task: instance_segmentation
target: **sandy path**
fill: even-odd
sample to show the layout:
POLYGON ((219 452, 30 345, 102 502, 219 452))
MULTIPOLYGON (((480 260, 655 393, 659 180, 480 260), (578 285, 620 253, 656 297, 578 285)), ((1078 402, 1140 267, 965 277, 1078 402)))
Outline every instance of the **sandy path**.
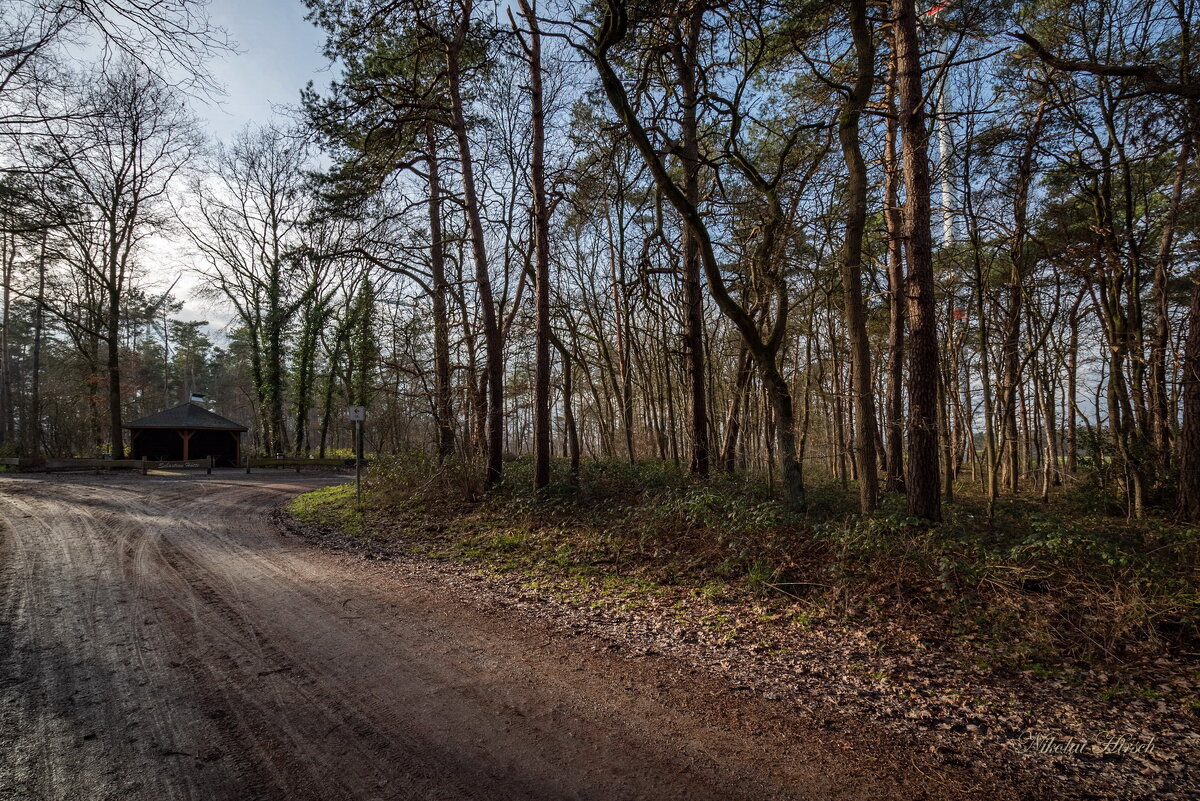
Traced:
POLYGON ((291 495, 331 479, 245 476, 233 472, 208 478, 78 477, 0 479, 0 799, 554 799, 917 798, 964 797, 959 790, 929 781, 893 757, 865 754, 803 728, 763 703, 732 700, 717 686, 660 660, 634 664, 504 615, 471 607, 435 583, 281 537, 267 518, 269 510, 291 495))

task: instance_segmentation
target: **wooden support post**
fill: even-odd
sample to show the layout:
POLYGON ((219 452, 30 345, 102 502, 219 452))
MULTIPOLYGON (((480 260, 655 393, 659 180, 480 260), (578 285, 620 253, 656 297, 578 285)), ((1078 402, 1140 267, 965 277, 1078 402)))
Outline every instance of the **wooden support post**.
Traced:
POLYGON ((141 469, 141 473, 143 476, 147 475, 147 463, 146 458, 143 454, 141 461, 142 462, 141 469))
POLYGON ((212 473, 214 457, 210 454, 208 458, 207 475, 211 475, 212 473))

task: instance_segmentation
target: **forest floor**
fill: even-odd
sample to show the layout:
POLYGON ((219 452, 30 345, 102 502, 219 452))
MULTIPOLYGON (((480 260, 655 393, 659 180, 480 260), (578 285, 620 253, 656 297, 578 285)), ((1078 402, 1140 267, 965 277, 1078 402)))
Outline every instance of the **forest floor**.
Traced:
POLYGON ((558 481, 540 497, 524 490, 528 466, 510 465, 510 480, 485 500, 475 498, 469 468, 440 470, 418 461, 376 464, 363 511, 354 509, 352 487, 342 486, 298 497, 280 520, 290 530, 325 546, 449 582, 483 608, 505 608, 558 632, 557 638, 592 638, 624 664, 680 664, 724 688, 720 695, 764 702, 813 728, 824 742, 846 742, 852 732, 873 731, 913 759, 905 771, 959 794, 1001 784, 1024 798, 1186 799, 1200 796, 1200 663, 1195 635, 1198 532, 1161 521, 1133 524, 1118 518, 1104 494, 1083 487, 1044 506, 1035 500, 1005 500, 991 520, 969 493, 948 509, 946 524, 935 530, 919 529, 894 510, 863 521, 849 513, 852 495, 836 488, 814 492, 807 516, 792 517, 759 488, 730 479, 690 483, 665 466, 590 465, 576 481, 558 481))
POLYGON ((348 496, 342 478, 218 471, 212 476, 0 476, 0 799, 164 800, 543 799, 1018 799, 1035 795, 964 760, 959 765, 920 742, 814 697, 802 705, 708 669, 672 647, 687 635, 642 631, 604 603, 572 617, 578 603, 492 577, 492 572, 409 552, 398 540, 392 557, 350 535, 292 522, 284 530, 359 551, 331 550, 280 532, 275 510, 307 489, 300 507, 348 496))

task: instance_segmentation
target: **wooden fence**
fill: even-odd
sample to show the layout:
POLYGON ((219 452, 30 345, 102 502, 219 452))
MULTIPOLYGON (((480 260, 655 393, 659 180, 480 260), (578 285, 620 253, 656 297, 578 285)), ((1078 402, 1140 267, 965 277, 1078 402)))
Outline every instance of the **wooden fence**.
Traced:
POLYGON ((246 472, 250 474, 251 468, 295 469, 298 473, 301 469, 315 467, 330 468, 353 467, 354 459, 315 459, 293 458, 271 458, 251 457, 246 459, 246 472))
MULTIPOLYGON (((88 459, 57 459, 20 457, 0 457, 0 466, 14 467, 21 471, 38 472, 52 472, 76 470, 97 470, 122 469, 139 470, 144 476, 150 470, 204 470, 211 475, 214 466, 212 457, 196 460, 183 461, 88 459)), ((247 474, 254 468, 294 469, 298 472, 307 468, 346 468, 354 466, 354 459, 338 459, 270 458, 248 457, 243 461, 247 474)))
POLYGON ((106 459, 62 459, 21 457, 23 458, 0 458, 0 466, 16 467, 19 471, 54 472, 76 470, 93 470, 126 469, 139 470, 144 476, 150 470, 160 469, 179 470, 205 470, 210 475, 214 466, 212 456, 199 460, 177 461, 141 460, 129 459, 120 460, 106 459))

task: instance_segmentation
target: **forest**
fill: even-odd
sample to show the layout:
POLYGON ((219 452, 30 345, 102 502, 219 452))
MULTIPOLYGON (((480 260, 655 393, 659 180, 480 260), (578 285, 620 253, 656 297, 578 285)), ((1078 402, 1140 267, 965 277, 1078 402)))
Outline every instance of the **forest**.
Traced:
POLYGON ((346 404, 366 405, 365 455, 414 454, 469 470, 483 495, 515 471, 537 491, 593 462, 666 463, 698 480, 729 473, 762 483, 793 512, 804 511, 815 487, 842 487, 863 515, 898 496, 909 519, 937 522, 957 495, 1043 499, 1089 487, 1126 516, 1200 519, 1200 75, 1196 0, 1039 0, 967 3, 902 0, 639 1, 306 0, 308 19, 321 30, 333 80, 299 88, 287 114, 213 141, 194 109, 219 93, 202 66, 235 47, 194 0, 85 0, 72 4, 19 0, 0 11, 0 267, 0 455, 123 457, 123 423, 203 394, 213 410, 246 424, 254 451, 311 456, 352 452, 346 404), (214 310, 212 324, 182 313, 189 301, 214 310))

